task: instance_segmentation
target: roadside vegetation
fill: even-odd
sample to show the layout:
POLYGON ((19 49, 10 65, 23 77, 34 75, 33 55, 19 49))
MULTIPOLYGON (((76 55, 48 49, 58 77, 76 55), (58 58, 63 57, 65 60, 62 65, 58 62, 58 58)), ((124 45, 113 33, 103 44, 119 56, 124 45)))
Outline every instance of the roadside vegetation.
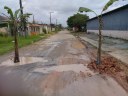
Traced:
POLYGON ((86 15, 85 15, 77 13, 78 14, 74 14, 74 15, 69 17, 67 21, 67 23, 69 27, 69 29, 73 28, 73 31, 77 32, 75 31, 79 32, 82 31, 86 31, 86 21, 90 18, 86 15))
MULTIPOLYGON (((23 11, 23 8, 22 7, 19 9, 13 12, 14 11, 10 8, 6 6, 4 8, 6 11, 8 15, 9 16, 5 15, 8 19, 9 20, 3 21, 0 23, 0 27, 3 27, 5 25, 9 26, 10 33, 12 37, 5 37, 4 34, 0 34, 0 36, 4 36, 1 38, 0 39, 0 55, 10 51, 10 50, 14 49, 14 63, 16 63, 20 62, 19 51, 19 47, 22 47, 26 45, 30 44, 43 38, 45 38, 49 36, 49 35, 53 33, 49 32, 48 33, 47 35, 46 30, 43 30, 45 34, 41 36, 40 35, 32 36, 27 36, 26 30, 28 21, 28 18, 33 14, 28 13, 24 14, 20 11, 23 11), (20 35, 19 37, 19 33, 20 33, 21 35, 24 31, 25 32, 25 36, 20 35), (19 32, 18 34, 18 30, 19 32)), ((57 29, 61 27, 59 26, 58 26, 56 31, 55 29, 55 33, 60 30, 57 29)))
POLYGON ((6 6, 3 8, 7 11, 8 15, 8 17, 7 15, 8 20, 2 22, 3 24, 7 24, 10 28, 10 29, 14 36, 13 35, 14 39, 14 48, 15 52, 14 59, 14 63, 20 62, 19 56, 18 43, 18 34, 19 24, 21 23, 20 19, 21 21, 21 17, 22 18, 28 19, 31 14, 25 13, 27 14, 20 14, 20 12, 22 9, 22 8, 17 10, 13 12, 12 9, 6 6), (20 20, 20 23, 19 22, 20 20))
MULTIPOLYGON (((49 34, 43 34, 32 36, 22 37, 18 37, 19 46, 20 48, 25 46, 28 45, 29 45, 37 41, 48 38, 50 36, 56 33, 57 32, 49 32, 49 34)), ((14 50, 14 38, 10 36, 6 36, 6 37, 1 36, 0 39, 0 55, 2 55, 13 50, 14 50)))
MULTIPOLYGON (((119 0, 109 0, 105 6, 104 6, 100 15, 99 15, 94 11, 90 9, 84 7, 80 7, 79 10, 79 12, 93 12, 96 16, 98 20, 99 26, 98 42, 98 49, 92 53, 96 59, 97 60, 92 60, 90 64, 88 64, 88 68, 96 72, 99 72, 101 74, 106 74, 112 77, 127 91, 128 91, 128 68, 127 64, 126 64, 115 58, 101 51, 102 46, 103 45, 101 44, 106 42, 103 42, 103 38, 102 33, 103 26, 102 13, 108 9, 109 7, 110 6, 115 2, 119 0)), ((76 34, 72 33, 77 36, 79 35, 77 34, 76 34)), ((93 41, 95 37, 92 37, 93 41)))

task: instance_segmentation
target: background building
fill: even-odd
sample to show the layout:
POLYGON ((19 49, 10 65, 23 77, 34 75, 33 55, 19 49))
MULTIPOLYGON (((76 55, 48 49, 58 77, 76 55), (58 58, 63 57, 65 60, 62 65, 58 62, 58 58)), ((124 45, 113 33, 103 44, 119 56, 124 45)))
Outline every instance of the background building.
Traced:
MULTIPOLYGON (((102 16, 103 20, 103 35, 108 36, 119 38, 126 39, 128 40, 128 4, 126 5, 116 9, 103 14, 102 16)), ((87 25, 88 32, 98 33, 98 29, 99 25, 97 17, 95 17, 93 18, 88 20, 87 25)))
MULTIPOLYGON (((28 23, 27 26, 27 35, 31 36, 32 35, 45 34, 49 33, 51 30, 51 29, 50 25, 46 24, 40 24, 32 23, 28 23)), ((13 30, 12 32, 9 26, 9 24, 5 23, 4 25, 3 21, 5 21, 9 19, 0 15, 0 35, 2 36, 6 35, 13 36, 13 30)), ((53 27, 52 30, 53 32, 55 29, 55 27, 53 27)), ((21 35, 21 33, 18 34, 21 35)), ((20 32, 19 30, 18 32, 20 32)))
POLYGON ((51 31, 50 25, 44 24, 37 24, 29 23, 28 26, 28 34, 31 35, 45 34, 46 34, 51 31))
MULTIPOLYGON (((8 25, 6 24, 2 24, 2 26, 0 26, 0 34, 7 34, 9 30, 8 29, 8 25)), ((4 23, 2 22, 8 19, 0 15, 0 23, 4 23)))

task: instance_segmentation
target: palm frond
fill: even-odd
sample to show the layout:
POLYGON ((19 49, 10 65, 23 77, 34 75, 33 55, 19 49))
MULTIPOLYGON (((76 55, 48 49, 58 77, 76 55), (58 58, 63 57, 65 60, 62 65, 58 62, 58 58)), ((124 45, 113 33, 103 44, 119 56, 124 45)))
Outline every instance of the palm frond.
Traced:
POLYGON ((109 0, 105 6, 104 7, 102 11, 104 11, 108 9, 109 7, 110 6, 115 2, 119 0, 109 0))
POLYGON ((18 18, 24 18, 24 19, 28 18, 33 14, 27 13, 25 14, 20 14, 18 18))
POLYGON ((14 16, 12 11, 11 8, 10 8, 6 6, 3 8, 6 9, 12 20, 13 18, 14 20, 14 16))
POLYGON ((91 9, 83 7, 80 7, 78 11, 81 12, 93 12, 91 9))
POLYGON ((17 16, 19 13, 23 8, 19 8, 21 9, 16 10, 14 15, 15 17, 16 19, 17 17, 17 16))

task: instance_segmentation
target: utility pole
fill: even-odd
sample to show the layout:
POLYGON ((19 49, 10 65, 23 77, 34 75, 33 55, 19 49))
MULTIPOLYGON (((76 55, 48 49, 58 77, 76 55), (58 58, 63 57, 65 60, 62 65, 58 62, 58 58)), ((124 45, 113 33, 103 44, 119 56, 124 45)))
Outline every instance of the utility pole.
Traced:
POLYGON ((56 18, 56 25, 57 27, 58 20, 56 18))
POLYGON ((50 12, 50 22, 51 32, 52 30, 52 22, 51 18, 52 18, 51 14, 55 12, 50 12))
POLYGON ((21 11, 22 16, 23 14, 23 9, 21 8, 23 8, 22 4, 22 0, 19 0, 21 11))
MULTIPOLYGON (((23 18, 21 18, 21 31, 23 36, 23 32, 24 32, 26 36, 26 30, 25 19, 23 18)), ((23 12, 22 0, 19 0, 20 7, 21 11, 21 15, 25 14, 23 12)))
POLYGON ((57 30, 57 18, 56 20, 56 32, 57 30))
POLYGON ((35 19, 33 14, 33 24, 35 24, 35 19))

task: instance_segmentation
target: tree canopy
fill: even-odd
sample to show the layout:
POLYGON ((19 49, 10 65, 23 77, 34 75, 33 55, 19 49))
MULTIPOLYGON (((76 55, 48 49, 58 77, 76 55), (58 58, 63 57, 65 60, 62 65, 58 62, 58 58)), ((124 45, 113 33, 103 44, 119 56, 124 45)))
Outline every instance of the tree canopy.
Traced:
POLYGON ((74 15, 69 17, 67 21, 68 26, 72 28, 75 27, 79 29, 80 31, 82 27, 86 27, 86 21, 90 18, 86 15, 85 15, 77 13, 78 14, 74 14, 74 15))

